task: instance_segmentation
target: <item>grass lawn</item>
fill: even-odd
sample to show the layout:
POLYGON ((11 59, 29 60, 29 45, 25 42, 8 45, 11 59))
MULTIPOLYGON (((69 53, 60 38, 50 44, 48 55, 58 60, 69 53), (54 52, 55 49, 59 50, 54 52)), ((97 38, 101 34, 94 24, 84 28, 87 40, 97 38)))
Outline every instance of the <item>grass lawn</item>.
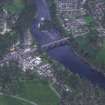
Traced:
POLYGON ((31 101, 34 102, 39 105, 59 105, 59 99, 57 95, 51 88, 48 82, 44 80, 39 80, 39 79, 37 80, 31 80, 21 81, 19 85, 21 87, 19 88, 18 88, 17 92, 17 96, 26 100, 26 101, 20 99, 19 98, 15 98, 10 96, 0 96, 0 105, 33 105, 29 102, 27 102, 27 101, 31 101))
POLYGON ((87 39, 83 37, 78 37, 76 38, 75 39, 75 40, 78 44, 81 49, 86 49, 87 46, 89 42, 88 39, 87 39))
POLYGON ((20 89, 18 90, 18 94, 19 96, 29 100, 35 102, 39 105, 59 105, 58 102, 59 104, 59 99, 57 95, 55 95, 57 94, 52 91, 54 90, 51 90, 51 89, 48 82, 47 82, 43 80, 31 80, 33 81, 29 80, 31 81, 22 81, 20 84, 20 89))
POLYGON ((87 16, 86 15, 85 20, 88 25, 93 22, 93 20, 91 16, 87 16))
POLYGON ((18 100, 7 96, 0 96, 0 105, 30 105, 32 104, 27 103, 23 101, 18 100))
POLYGON ((96 62, 98 62, 102 64, 105 64, 105 41, 104 41, 102 49, 100 49, 100 50, 97 54, 96 58, 96 62))
POLYGON ((21 11, 24 7, 24 3, 23 0, 13 0, 12 3, 9 3, 4 6, 4 10, 5 9, 11 13, 13 14, 21 12, 21 11))
POLYGON ((89 58, 91 61, 92 62, 95 64, 97 64, 101 66, 102 64, 104 67, 105 63, 105 40, 104 40, 102 48, 100 49, 95 50, 95 49, 90 46, 89 47, 89 43, 88 39, 80 37, 76 38, 75 40, 78 44, 79 48, 78 49, 80 52, 81 50, 85 52, 85 51, 89 53, 90 58, 89 58))
POLYGON ((92 60, 94 60, 96 57, 96 55, 98 51, 97 47, 92 46, 92 45, 87 37, 77 37, 75 40, 75 41, 78 45, 78 51, 81 52, 86 58, 86 54, 87 54, 89 59, 92 60))

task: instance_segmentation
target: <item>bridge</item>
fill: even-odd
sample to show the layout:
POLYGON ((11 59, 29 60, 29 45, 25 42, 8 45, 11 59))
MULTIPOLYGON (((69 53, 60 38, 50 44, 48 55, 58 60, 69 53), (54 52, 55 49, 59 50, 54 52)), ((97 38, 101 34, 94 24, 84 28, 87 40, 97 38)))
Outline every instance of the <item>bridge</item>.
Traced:
POLYGON ((70 37, 66 37, 62 39, 61 39, 51 42, 48 43, 41 46, 41 49, 46 49, 46 50, 57 47, 67 44, 69 41, 70 37))
MULTIPOLYGON (((35 52, 39 49, 34 48, 28 51, 23 50, 25 49, 18 49, 13 53, 9 52, 11 53, 9 53, 5 56, 4 57, 3 59, 0 59, 0 64, 2 64, 9 61, 14 60, 19 60, 20 59, 21 61, 21 58, 26 57, 30 56, 28 55, 33 55, 31 54, 35 52)), ((70 38, 68 37, 64 37, 66 38, 61 39, 51 42, 48 43, 41 46, 41 48, 46 50, 57 47, 64 45, 68 43, 70 38)))

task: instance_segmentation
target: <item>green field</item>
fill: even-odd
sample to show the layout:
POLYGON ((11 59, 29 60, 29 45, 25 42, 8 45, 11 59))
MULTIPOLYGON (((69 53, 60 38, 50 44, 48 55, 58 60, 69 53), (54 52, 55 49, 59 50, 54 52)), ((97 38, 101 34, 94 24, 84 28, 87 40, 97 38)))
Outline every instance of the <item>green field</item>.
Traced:
POLYGON ((21 12, 21 11, 24 7, 24 3, 23 0, 13 0, 12 3, 8 3, 4 6, 4 10, 5 9, 9 12, 13 14, 21 12))
POLYGON ((100 63, 105 65, 105 42, 104 40, 103 46, 99 51, 97 54, 96 58, 96 62, 100 63))
POLYGON ((59 105, 59 99, 55 92, 51 89, 48 82, 47 81, 38 79, 39 80, 32 80, 22 81, 19 83, 19 87, 17 91, 17 95, 16 96, 20 97, 18 98, 15 98, 10 96, 6 97, 8 96, 0 96, 0 105, 33 105, 29 102, 31 101, 38 104, 39 105, 59 105), (21 98, 23 99, 18 99, 21 98), (25 99, 26 101, 23 100, 25 99))
MULTIPOLYGON (((77 50, 77 51, 83 55, 85 58, 86 56, 90 63, 91 62, 93 64, 94 64, 100 68, 105 68, 105 40, 104 38, 102 42, 97 42, 96 45, 93 43, 88 41, 90 40, 86 37, 87 38, 83 37, 79 37, 75 39, 77 50), (101 47, 97 47, 98 43, 101 43, 102 44, 101 47)), ((105 73, 104 69, 102 72, 104 72, 105 73)))
POLYGON ((32 105, 30 104, 20 100, 16 99, 6 96, 0 96, 0 105, 32 105))
POLYGON ((93 21, 92 17, 91 16, 87 16, 84 18, 86 22, 88 25, 92 23, 93 21))
POLYGON ((34 81, 27 81, 21 82, 20 87, 21 87, 18 92, 19 96, 24 98, 35 102, 39 105, 58 105, 59 101, 59 99, 56 94, 56 93, 53 92, 49 86, 49 83, 45 81, 41 80, 38 80, 34 81))

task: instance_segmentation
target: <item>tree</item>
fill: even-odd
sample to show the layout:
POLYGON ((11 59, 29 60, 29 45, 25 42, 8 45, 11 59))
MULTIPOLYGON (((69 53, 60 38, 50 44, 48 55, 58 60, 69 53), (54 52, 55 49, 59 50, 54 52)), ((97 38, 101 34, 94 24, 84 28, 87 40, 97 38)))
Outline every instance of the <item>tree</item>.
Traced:
POLYGON ((0 83, 1 91, 5 93, 15 93, 18 86, 18 83, 21 77, 22 70, 20 69, 17 62, 12 62, 14 61, 10 62, 8 63, 10 64, 5 64, 1 67, 0 68, 0 83))

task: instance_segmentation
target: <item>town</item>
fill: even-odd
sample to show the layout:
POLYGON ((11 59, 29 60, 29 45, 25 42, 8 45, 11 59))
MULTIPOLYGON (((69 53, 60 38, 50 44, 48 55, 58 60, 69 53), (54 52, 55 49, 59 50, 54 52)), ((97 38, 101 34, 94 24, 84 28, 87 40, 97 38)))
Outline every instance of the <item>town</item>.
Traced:
POLYGON ((104 105, 105 101, 105 18, 105 1, 103 0, 1 0, 0 3, 0 105, 104 105))

